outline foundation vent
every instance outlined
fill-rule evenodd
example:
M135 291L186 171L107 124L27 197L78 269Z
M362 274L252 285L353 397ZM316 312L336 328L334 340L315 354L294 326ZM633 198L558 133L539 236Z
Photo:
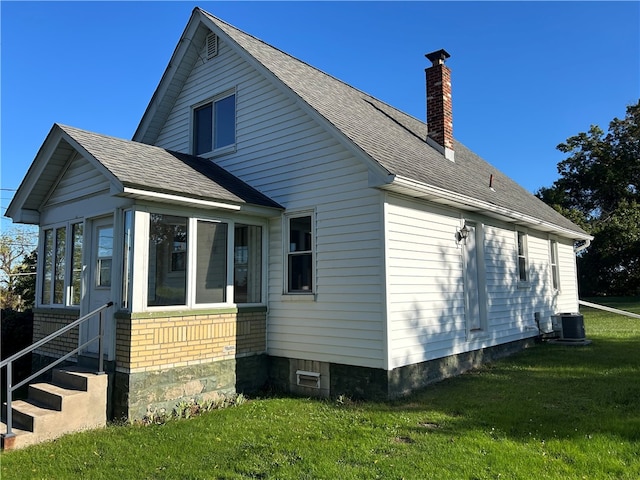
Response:
M296 370L297 385L300 386L320 389L320 373L301 370Z

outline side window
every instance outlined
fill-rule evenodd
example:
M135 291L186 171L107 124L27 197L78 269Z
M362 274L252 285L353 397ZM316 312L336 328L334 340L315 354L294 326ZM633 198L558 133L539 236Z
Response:
M193 113L193 153L196 155L202 155L213 152L224 150L235 145L236 139L236 97L235 93L227 93L215 98L209 102L194 108Z
M527 239L527 234L521 231L517 231L517 237L518 273L520 282L529 282L528 267Z
M550 262L551 274L552 286L554 290L559 290L559 274L558 255L557 240L550 240L549 244L550 246Z
M314 293L314 281L313 260L314 256L313 227L313 217L310 213L305 215L287 217L286 223L287 229L286 262L286 293Z
M43 230L43 244L41 270L42 268L42 282L40 286L40 305L75 306L80 305L81 291L82 259L83 239L83 223L76 223Z

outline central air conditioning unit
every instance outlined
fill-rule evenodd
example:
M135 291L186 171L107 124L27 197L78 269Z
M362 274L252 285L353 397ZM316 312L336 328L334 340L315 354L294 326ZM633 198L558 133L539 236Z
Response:
M586 336L583 315L576 313L561 313L551 316L553 329L559 336L560 340L582 342L586 340Z

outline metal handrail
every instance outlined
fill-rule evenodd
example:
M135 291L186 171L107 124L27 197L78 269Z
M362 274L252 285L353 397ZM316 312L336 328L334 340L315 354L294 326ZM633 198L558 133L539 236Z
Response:
M0 362L0 368L7 366L7 420L6 424L7 428L6 432L3 436L7 438L15 436L12 430L12 395L13 391L19 388L48 370L49 370L97 340L99 340L98 355L99 361L98 374L104 373L103 364L103 344L104 332L103 311L112 306L113 302L110 301L81 317L71 323L5 359ZM79 325L96 315L99 314L99 329L97 335L67 354L41 369L20 382L16 385L12 385L12 365L14 361L22 357Z

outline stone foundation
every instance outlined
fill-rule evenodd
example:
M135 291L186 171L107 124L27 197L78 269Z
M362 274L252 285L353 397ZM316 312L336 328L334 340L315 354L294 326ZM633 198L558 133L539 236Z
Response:
M179 402L191 400L204 400L220 395L253 392L262 388L267 379L266 340L266 308L262 307L233 308L195 311L164 311L145 313L120 313L116 315L117 326L116 363L113 396L113 414L115 418L141 419L147 412L163 409L170 413Z
M379 369L338 364L317 362L314 371L320 374L321 385L329 384L329 388L320 388L310 391L308 387L302 388L296 384L295 371L302 365L300 360L277 357L271 357L269 373L271 385L276 390L304 395L312 395L326 397L344 395L353 399L384 400L405 396L432 383L460 374L484 364L515 353L533 345L536 340L532 338L424 362L395 369L391 371Z

